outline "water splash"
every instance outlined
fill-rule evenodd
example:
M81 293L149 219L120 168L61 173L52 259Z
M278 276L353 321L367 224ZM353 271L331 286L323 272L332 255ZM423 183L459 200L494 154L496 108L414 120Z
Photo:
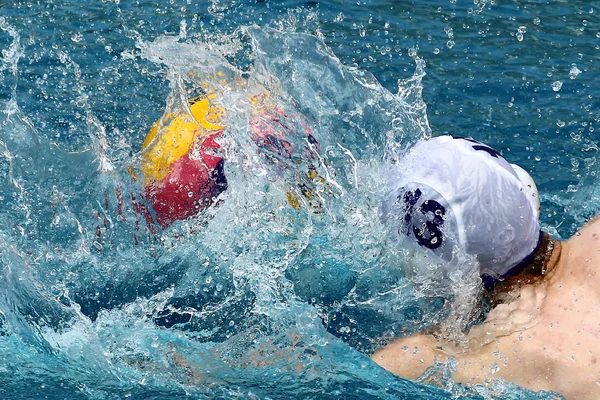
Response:
M18 77L18 64L19 60L24 54L23 49L20 44L20 36L17 30L6 21L5 17L0 17L0 29L8 33L12 38L12 42L8 48L2 50L2 64L0 68L0 81L6 82L11 89L11 98L16 99L16 89ZM11 76L12 74L12 79L7 78L4 71L8 71Z
M222 40L222 45L162 36L150 43L138 38L138 50L127 54L164 66L171 92L166 100L165 112L189 112L188 98L208 87L217 94L227 113L227 127L220 142L230 189L221 196L217 205L162 231L141 215L137 203L145 206L137 153L125 161L113 158L105 126L93 113L78 65L64 52L57 57L74 77L78 100L86 114L91 151L67 154L41 137L18 108L15 97L3 115L0 137L7 172L3 195L18 212L2 211L2 257L4 295L0 300L0 340L9 361L20 366L36 354L54 368L39 375L76 382L74 391L86 398L133 397L157 393L155 397L206 396L290 397L301 393L308 397L352 391L362 398L419 398L423 390L439 399L449 397L441 391L407 383L373 366L365 354L388 338L419 329L442 318L449 311L442 297L453 297L452 289L441 290L429 283L439 267L415 255L386 245L377 209L387 181L380 176L388 163L395 163L413 142L431 135L421 94L425 63L417 57L414 77L400 83L397 95L385 90L373 76L354 67L345 67L318 36L249 26ZM258 107L247 98L264 92L291 117L274 128L284 129L294 149L303 149L288 162L278 162L275 154L264 153L249 135L249 120ZM315 199L304 197L300 186L310 165L321 179L310 186ZM290 207L288 192L295 192L302 207ZM317 137L318 147L307 140L307 128Z

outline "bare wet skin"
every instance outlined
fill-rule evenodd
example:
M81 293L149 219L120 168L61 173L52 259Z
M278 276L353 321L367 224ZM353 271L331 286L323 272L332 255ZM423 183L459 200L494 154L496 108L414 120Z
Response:
M473 328L465 340L467 344L457 349L455 344L437 342L432 336L420 335L400 339L378 351L372 356L373 360L385 369L408 379L416 379L436 361L445 362L452 356L458 361L453 377L455 381L466 384L487 383L499 378L533 390L555 390L569 399L600 399L600 274L600 219L596 218L586 225L575 235L554 250L549 271L542 281L522 286L512 294L512 301L496 306L488 315L484 324Z

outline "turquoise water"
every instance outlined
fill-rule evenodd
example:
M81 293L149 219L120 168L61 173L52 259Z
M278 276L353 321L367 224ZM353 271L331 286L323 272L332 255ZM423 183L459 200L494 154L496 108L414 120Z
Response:
M367 355L389 338L422 329L463 307L474 307L473 297L457 295L476 277L468 261L460 275L445 278L443 265L420 270L421 262L386 244L378 216L378 202L385 190L384 165L422 137L447 133L483 140L532 173L541 193L543 228L560 237L569 237L584 221L600 211L596 165L600 91L597 67L600 42L600 9L588 2L551 3L430 1L402 5L392 1L260 2L218 1L124 2L106 1L83 5L69 1L0 3L0 109L0 268L0 397L41 399L304 398L555 398L550 393L533 393L503 382L469 389L455 384L440 372L437 386L405 381L380 370ZM218 206L165 230L154 234L134 209L142 188L127 170L137 171L141 144L152 123L207 81L216 88L228 109L228 129L222 143L229 187ZM254 150L248 139L246 117L251 110L245 95L266 89L284 108L301 114L319 142L320 213L286 207L286 191L295 187L307 160L300 158L290 167L278 167ZM293 129L288 138L301 149L303 130ZM230 82L223 86L214 75L220 70Z

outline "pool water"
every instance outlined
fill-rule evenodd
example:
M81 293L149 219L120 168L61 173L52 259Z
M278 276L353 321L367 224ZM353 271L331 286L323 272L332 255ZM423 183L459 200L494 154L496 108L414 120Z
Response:
M540 189L543 229L565 239L600 211L597 170L599 101L600 8L588 2L425 1L405 4L390 0L301 2L216 0L155 2L109 0L90 3L51 0L43 2L0 2L0 205L0 398L13 399L333 398L414 399L478 398L513 399L561 398L557 393L534 393L502 381L469 388L454 383L445 368L417 383L398 378L377 367L367 356L386 341L442 322L450 333L465 328L467 311L477 307L477 266L466 257L455 272L389 244L378 214L392 163L418 140L442 134L469 136L487 143L530 172ZM214 206L163 230L148 222L136 204L144 203L140 166L142 143L152 124L167 112L178 110L205 85L216 93L226 112L227 129L219 140L229 187ZM265 92L290 117L279 125L296 152L289 163L259 148L249 137L248 117L256 110L248 96ZM320 179L306 183L305 171L314 167ZM318 147L306 142L306 128L316 136ZM302 194L302 183L310 184L310 196ZM290 193L295 194L300 206L292 207Z

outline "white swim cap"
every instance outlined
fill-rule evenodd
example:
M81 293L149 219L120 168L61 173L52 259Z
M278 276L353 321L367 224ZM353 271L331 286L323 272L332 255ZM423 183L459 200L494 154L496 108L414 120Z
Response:
M393 188L386 197L382 205L382 217L393 238L403 244L415 243L430 250L445 261L451 262L455 246L476 257L480 265L480 274L495 277L504 275L528 257L535 251L540 239L540 228L538 220L539 202L536 189L532 179L524 170L517 172L497 151L475 140L442 136L417 143L404 158L402 166L392 180ZM522 182L520 175L528 177L526 182Z
M534 210L536 211L536 215L539 219L540 205L539 196L536 184L530 175L523 168L518 165L514 164L510 164L513 169L517 174L520 181L524 184L526 193L529 193L530 199L533 203Z

